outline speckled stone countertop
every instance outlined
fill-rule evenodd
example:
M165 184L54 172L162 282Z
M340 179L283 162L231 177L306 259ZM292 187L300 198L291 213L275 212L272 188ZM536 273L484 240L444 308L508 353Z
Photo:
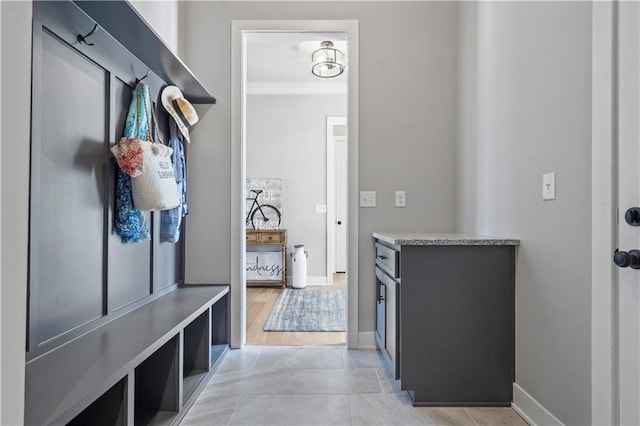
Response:
M373 232L373 237L382 241L395 245L467 245L519 245L520 241L517 239L510 238L453 233L402 233L380 232Z

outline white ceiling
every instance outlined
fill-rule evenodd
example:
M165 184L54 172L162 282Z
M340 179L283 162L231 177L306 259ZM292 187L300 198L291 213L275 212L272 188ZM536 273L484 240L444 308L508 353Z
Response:
M311 72L311 53L320 48L320 43L325 40L332 41L336 48L344 52L348 60L346 33L329 33L253 32L246 34L247 48L247 82L251 85L256 86L264 83L268 85L280 84L307 85L333 87L340 85L346 86L347 79L346 77L347 71L338 77L327 79L315 77Z

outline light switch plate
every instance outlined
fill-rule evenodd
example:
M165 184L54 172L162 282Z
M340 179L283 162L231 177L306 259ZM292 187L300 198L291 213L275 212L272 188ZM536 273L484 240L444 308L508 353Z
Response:
M406 192L404 191L396 191L395 194L395 206L398 207L406 207Z
M360 191L360 207L376 207L376 191Z
M315 212L318 213L327 213L327 205L323 204L317 204L319 205L315 205Z
M556 185L555 172L548 173L544 174L543 173L543 177L542 200L556 200Z

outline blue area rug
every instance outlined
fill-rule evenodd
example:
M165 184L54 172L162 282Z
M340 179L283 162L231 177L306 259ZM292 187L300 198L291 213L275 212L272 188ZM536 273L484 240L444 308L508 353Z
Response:
M278 298L264 327L264 331L345 331L346 323L346 290L285 289L284 289Z

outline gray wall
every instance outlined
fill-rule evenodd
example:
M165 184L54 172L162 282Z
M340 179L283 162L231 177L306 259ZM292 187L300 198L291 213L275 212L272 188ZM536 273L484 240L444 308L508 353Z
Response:
M458 104L458 230L478 233L516 236L521 239L516 268L516 383L565 424L590 424L591 384L591 269L588 263L591 238L591 4L584 2L533 2L529 3L485 2L460 5L460 78ZM541 198L542 173L556 171L557 200L543 202Z
M360 190L378 190L378 208L359 210L359 332L374 331L374 304L375 294L371 232L375 230L397 230L450 231L454 230L455 176L455 120L457 5L452 2L345 2L335 3L311 2L183 2L181 8L180 52L188 65L217 98L218 102L198 124L189 147L189 174L190 210L186 244L186 278L189 283L229 282L230 278L230 161L231 117L230 33L231 21L237 19L359 19L359 105L359 170ZM394 190L407 190L407 208L394 208Z
M2 410L0 424L7 425L22 424L24 412L24 388L27 270L28 214L29 184L30 109L31 59L31 29L32 7L31 2L13 2L1 1L0 5L2 18L1 25L1 73L2 113L0 130L1 148L1 243L1 307L0 311L2 328L0 344L2 355L0 367L1 385L0 389Z
M247 137L246 170L248 178L283 178L283 188L282 228L287 229L288 253L292 253L294 244L304 244L309 254L307 277L326 277L326 213L315 213L315 204L326 204L326 116L346 116L347 102L347 95L278 95L249 95L247 101ZM288 276L293 272L290 267Z

